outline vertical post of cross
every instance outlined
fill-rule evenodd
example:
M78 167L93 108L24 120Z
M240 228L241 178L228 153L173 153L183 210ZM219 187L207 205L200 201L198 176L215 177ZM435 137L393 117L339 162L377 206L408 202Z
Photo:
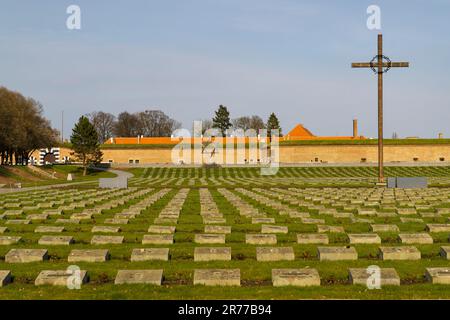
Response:
M382 34L378 34L378 55L377 59L378 65L377 63L378 77L378 170L378 177L379 183L384 183L384 168L383 164L384 160L383 139L383 39Z

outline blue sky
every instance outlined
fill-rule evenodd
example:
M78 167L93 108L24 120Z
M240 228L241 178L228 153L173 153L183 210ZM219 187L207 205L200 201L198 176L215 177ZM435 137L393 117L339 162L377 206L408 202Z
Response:
M376 136L376 76L367 70L351 70L350 63L354 61L369 61L376 53L376 30L367 30L366 23L368 5L375 4L381 7L383 33L385 40L385 54L395 61L410 61L412 68L390 70L385 79L385 135L390 137L395 130L400 136L437 137L439 131L450 137L450 66L446 64L450 53L450 0L375 1L355 0L338 1L332 0L167 0L163 1L45 0L1 0L0 21L0 84L39 100L44 105L46 115L59 129L61 109L65 112L65 137L70 134L71 128L80 115L96 110L102 110L116 114L125 110L130 112L159 108L190 129L192 120L210 118L219 104L227 105L233 117L256 114L266 119L272 110L278 115L285 134L297 123L302 123L317 135L351 135L353 118L359 118L360 133L370 137ZM82 30L72 32L66 28L66 8L72 4L80 5L82 12Z

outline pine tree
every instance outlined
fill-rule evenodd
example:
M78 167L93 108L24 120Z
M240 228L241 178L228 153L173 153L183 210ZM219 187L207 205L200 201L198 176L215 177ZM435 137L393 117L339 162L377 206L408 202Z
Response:
M272 130L274 130L278 129L279 131L279 135L281 138L282 134L282 130L280 126L279 121L277 117L273 112L269 117L268 121L267 122L267 133L270 139L271 139L272 134Z
M218 109L215 113L215 117L213 119L213 128L215 128L219 129L224 138L226 134L226 130L229 129L232 125L230 119L230 114L226 106L220 105Z
M72 134L70 139L72 146L73 153L71 153L78 161L82 162L83 168L83 176L85 176L87 172L88 165L93 164L97 164L101 162L103 154L100 149L100 145L98 141L98 135L96 130L94 126L89 122L88 118L82 116L78 122L72 130Z

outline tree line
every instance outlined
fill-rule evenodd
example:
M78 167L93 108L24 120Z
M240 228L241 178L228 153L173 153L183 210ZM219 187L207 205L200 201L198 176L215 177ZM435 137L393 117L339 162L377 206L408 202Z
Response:
M88 118L97 131L99 142L103 143L112 137L133 137L141 135L147 137L169 137L175 130L180 128L181 124L177 121L171 118L163 112L159 110L145 110L145 111L133 113L125 112L120 113L117 117L115 115L101 111L94 112L87 115Z
M22 94L9 90L4 87L0 87L0 151L1 165L10 164L20 164L27 165L33 152L38 149L51 147L56 145L59 133L51 127L50 122L43 115L43 107L39 102L31 98L24 97Z
M145 110L147 111L133 113L125 112L120 113L117 117L110 113L98 111L88 114L87 117L97 131L99 143L103 143L113 137L134 137L138 136L153 137L170 137L175 130L180 128L181 124L177 121L171 118L162 111L158 110ZM255 115L238 117L231 120L227 107L220 105L213 118L202 121L202 133L211 128L217 128L224 137L228 129L242 129L245 131L249 129L253 129L257 131L261 129L267 129L269 135L273 129L279 129L281 134L281 129L278 118L273 112L265 123L260 116Z

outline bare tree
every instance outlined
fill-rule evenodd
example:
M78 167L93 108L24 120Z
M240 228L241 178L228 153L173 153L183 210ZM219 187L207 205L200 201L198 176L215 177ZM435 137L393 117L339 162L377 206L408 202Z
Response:
M95 128L97 132L99 141L101 144L113 136L115 124L115 116L112 114L100 111L98 112L93 112L87 115L87 116L91 123Z
M116 136L123 137L132 137L136 136L140 134L138 126L139 122L138 118L135 114L131 114L127 112L123 112L118 115L117 120L114 126L114 130L113 131Z
M163 112L159 110L147 110L137 114L138 121L139 133L145 136L152 137L170 137L173 131L181 127L181 124L168 116Z
M232 120L233 128L236 129L242 129L245 131L249 129L253 129L257 131L261 129L264 129L265 127L264 121L259 116L255 115L251 116L252 117L246 116L240 117Z

